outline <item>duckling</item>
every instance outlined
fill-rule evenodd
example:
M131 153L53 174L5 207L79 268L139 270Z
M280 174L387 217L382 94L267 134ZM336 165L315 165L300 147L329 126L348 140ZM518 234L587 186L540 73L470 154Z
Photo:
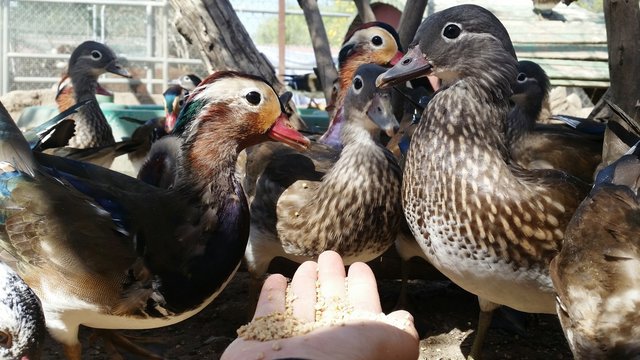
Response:
M40 301L24 281L8 266L0 261L0 359L16 359L27 360L40 358L46 330L44 317Z
M403 56L398 33L393 27L385 23L376 21L363 24L354 29L352 33L346 36L338 57L339 71L335 86L335 100L331 105L334 109L327 131L321 137L319 142L337 148L341 148L340 137L340 126L344 118L343 109L344 99L352 81L354 73L360 65L370 63L386 66L393 64Z
M627 154L599 172L589 196L581 203L567 227L562 250L551 262L550 272L557 295L557 313L575 359L635 359L640 358L640 285L640 221L640 199L637 194L640 189L640 147L637 143Z
M69 141L68 147L76 149L92 148L113 145L115 141L110 127L96 100L97 78L106 72L117 74L126 77L130 77L127 71L120 65L114 52L108 47L103 44L92 41L86 41L79 45L73 52L69 60L68 73L72 83L76 102L91 100L90 104L79 109L79 113L74 116L75 123L75 134ZM101 158L94 162L102 166L109 167L113 161L113 157ZM55 149L49 152L55 153ZM67 148L64 152L69 153Z
M506 29L490 11L475 5L459 5L431 15L421 25L407 54L393 67L379 77L376 83L384 87L428 74L437 75L442 81L442 87L430 101L412 138L403 173L403 208L411 231L431 263L457 285L478 296L481 310L477 334L470 353L470 358L478 358L493 309L501 305L532 313L555 313L554 293L549 273L549 262L559 251L564 235L564 230L578 204L588 192L588 185L562 171L554 170L526 170L512 164L506 144L505 128L513 82L517 79L517 63L514 50Z
M537 122L541 112L544 99L548 97L550 86L549 78L539 65L531 61L518 61L518 75L514 84L511 99L515 104L509 113L507 119L507 141L513 161L526 169L559 169L579 178L584 182L591 183L596 169L601 160L603 137L603 132L596 134L579 130L562 124L541 124Z
M65 355L70 359L81 359L81 346L78 339L79 325L103 329L145 329L170 325L191 317L215 299L237 270L245 250L249 229L249 209L240 184L234 175L237 153L246 147L272 139L303 149L308 146L308 140L290 127L274 89L262 78L231 72L219 72L206 79L190 97L174 132L181 142L177 164L177 184L171 189L159 189L127 176L88 164L32 152L10 117L2 115L0 126L2 137L0 179L0 205L2 214L0 233L0 258L9 263L41 299L48 329L53 338L63 344Z
M344 101L344 124L341 130L341 140L345 147L340 151L316 142L308 153L300 154L279 146L269 146L268 156L261 160L268 163L258 180L255 195L251 203L251 224L250 239L245 254L247 267L253 278L257 279L266 273L269 263L278 255L300 263L306 260L315 258L324 250L333 250L339 252L347 265L357 261L369 261L382 254L393 243L402 219L400 196L401 175L399 167L393 155L379 143L380 129L390 134L397 131L398 123L391 111L390 90L376 90L374 79L386 69L376 64L364 64L357 69Z

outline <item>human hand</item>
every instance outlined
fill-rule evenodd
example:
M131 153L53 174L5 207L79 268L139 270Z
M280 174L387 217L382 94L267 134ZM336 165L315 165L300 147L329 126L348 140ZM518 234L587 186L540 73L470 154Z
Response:
M382 313L375 277L370 268L364 263L351 264L346 282L344 266L340 256L336 252L328 251L320 255L317 263L309 261L301 265L294 274L289 290L294 295L287 305L286 297L287 281L285 277L278 274L270 276L263 285L253 321L278 313L285 314L279 318L293 318L308 324L321 325L305 334L274 340L265 341L249 340L239 337L228 347L222 357L223 360L248 359L276 359L291 358L321 360L330 359L358 360L417 359L419 351L419 339L413 323L413 318L407 311L397 311L385 316ZM321 319L326 319L319 322L317 311L318 300L317 291L322 295L320 301L324 303ZM338 314L345 306L353 311L351 315ZM332 323L325 320L343 316L344 321ZM290 305L289 313L285 308Z

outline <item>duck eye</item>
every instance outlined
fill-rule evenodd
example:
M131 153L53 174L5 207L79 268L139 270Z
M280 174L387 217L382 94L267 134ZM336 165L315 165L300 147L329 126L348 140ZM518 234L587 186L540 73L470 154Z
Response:
M372 45L378 46L382 45L383 41L381 37L376 35L376 36L373 37L371 41L374 44Z
M461 31L460 27L457 25L453 24L449 24L444 28L443 32L443 36L444 36L450 39L454 39L458 37L460 35Z
M250 104L257 105L259 104L261 100L261 94L255 91L250 91L245 97Z
M102 53L100 51L94 50L91 52L91 56L94 60L98 60L102 58Z
M356 76L353 81L353 86L355 90L360 90L361 88L362 90L363 84L362 80L360 76Z
M523 82L525 81L527 77L526 74L523 73L519 73L517 77L517 81L519 82Z
M3 331L0 331L0 347L9 348L11 347L12 343L12 338L10 334Z

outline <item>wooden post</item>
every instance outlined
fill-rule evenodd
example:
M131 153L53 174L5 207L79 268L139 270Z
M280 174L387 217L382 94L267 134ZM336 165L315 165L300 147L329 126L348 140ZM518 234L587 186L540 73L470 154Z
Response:
M409 45L413 39L418 28L421 23L428 1L429 0L413 0L411 1L407 1L401 16L398 31L401 45L404 51L407 51Z
M609 59L610 87L608 92L613 102L617 105L640 125L640 8L637 0L630 1L616 0L605 0L604 9ZM601 168L618 159L628 148L607 128L604 141ZM630 129L624 122L618 121L625 128Z
M299 5L303 11L310 35L316 59L318 74L327 103L331 100L333 82L337 78L338 74L332 59L330 47L324 24L322 20L316 0L298 0Z
M376 20L375 15L370 5L370 0L354 0L358 13L358 15L363 23L371 22ZM408 1L407 3L412 3L412 1Z
M285 0L279 0L278 29L278 77L281 82L284 82L284 77L286 69L285 62L286 33L285 16Z
M261 76L271 83L278 92L284 92L285 86L278 80L273 67L263 54L259 52L228 0L169 0L177 15L174 23L178 31L190 45L194 46L200 51L202 58L210 72L217 70L234 70ZM290 117L292 124L300 130L307 129L306 125L294 111ZM288 105L295 110L295 105L290 101Z

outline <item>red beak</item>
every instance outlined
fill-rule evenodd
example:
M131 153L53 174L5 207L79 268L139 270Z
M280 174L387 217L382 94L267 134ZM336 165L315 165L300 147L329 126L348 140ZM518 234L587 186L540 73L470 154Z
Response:
M394 65L401 59L402 59L404 55L402 52L398 51L394 56L389 62L389 64L393 66Z
M310 144L310 140L301 134L295 129L293 127L284 113L281 113L274 124L268 132L268 135L272 140L284 143L298 150L305 150L309 148Z

